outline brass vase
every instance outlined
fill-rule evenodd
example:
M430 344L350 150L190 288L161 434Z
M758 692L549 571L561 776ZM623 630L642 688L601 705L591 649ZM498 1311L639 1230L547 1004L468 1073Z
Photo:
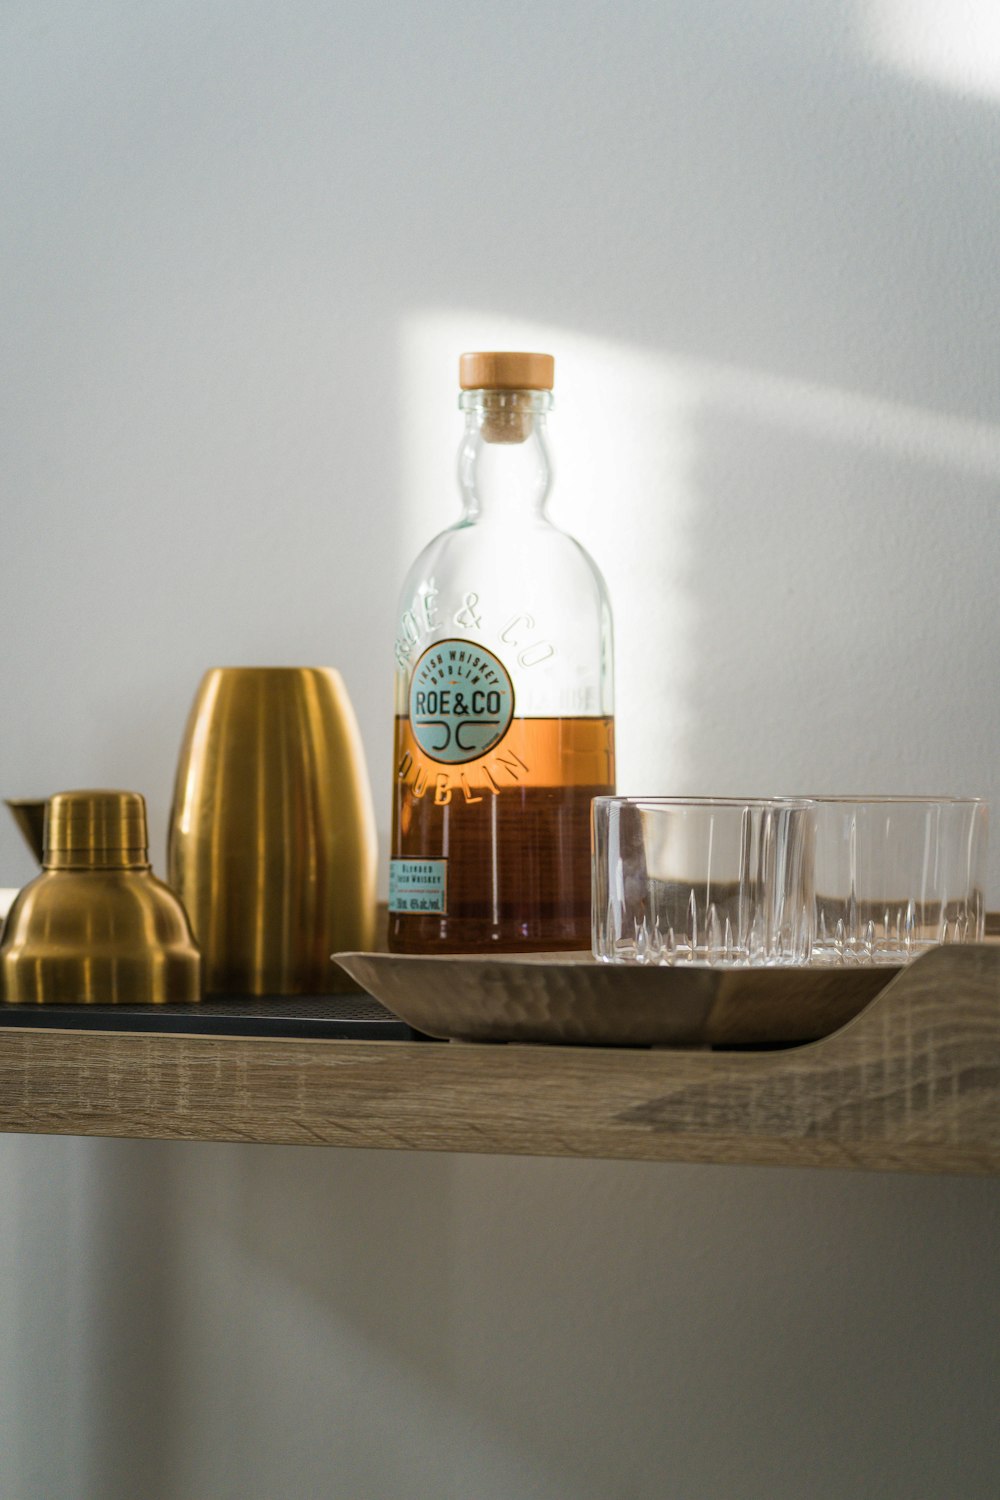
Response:
M169 829L168 878L184 903L202 951L206 993L217 995L280 995L329 994L338 985L332 952L373 946L375 915L376 834L369 781L354 713L338 672L324 668L217 668L206 673L194 701L181 749Z

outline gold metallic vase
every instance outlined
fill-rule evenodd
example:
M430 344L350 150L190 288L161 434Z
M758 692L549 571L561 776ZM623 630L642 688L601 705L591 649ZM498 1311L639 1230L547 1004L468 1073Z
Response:
M337 950L370 948L374 938L376 839L370 786L354 714L338 672L323 668L217 668L205 674L190 715L180 755L167 849L169 878L185 904L203 954L206 992L218 995L290 995L331 993L339 982L330 955Z
M0 999L11 1004L155 1004L198 1001L201 997L201 959L182 905L172 891L152 874L148 858L145 802L139 794L120 791L89 790L56 794L45 805L42 874L20 891L9 912L0 949Z

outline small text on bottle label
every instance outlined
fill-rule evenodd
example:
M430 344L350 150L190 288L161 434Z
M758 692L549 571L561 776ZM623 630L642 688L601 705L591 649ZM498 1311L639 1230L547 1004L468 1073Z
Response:
M447 907L447 859L435 858L431 859L391 859L390 864L389 887L389 912L399 914L445 914Z

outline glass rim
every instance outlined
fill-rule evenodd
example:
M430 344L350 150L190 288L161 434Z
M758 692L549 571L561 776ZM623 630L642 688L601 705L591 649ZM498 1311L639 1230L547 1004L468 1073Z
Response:
M851 794L810 794L805 800L818 806L881 806L888 805L927 808L952 806L972 808L989 806L988 798L946 795L936 796L897 794L856 795Z
M983 797L933 796L897 794L856 795L852 794L805 794L798 796L675 796L609 795L593 798L594 805L610 806L616 804L623 806L677 807L777 807L793 809L830 806L911 806L924 809L939 807L989 808L989 799Z
M746 809L772 808L794 810L808 810L814 803L815 799L805 797L799 798L784 797L678 796L633 796L608 795L593 798L594 807L628 806L667 810L674 807L686 809L697 808L733 808Z

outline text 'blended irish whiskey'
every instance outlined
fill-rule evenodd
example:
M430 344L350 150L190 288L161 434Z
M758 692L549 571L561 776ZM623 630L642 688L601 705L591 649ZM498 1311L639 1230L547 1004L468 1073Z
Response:
M466 425L458 463L464 508L459 520L427 545L414 564L403 587L396 645L394 793L388 935L392 951L414 953L579 949L590 945L590 803L614 790L612 625L605 585L595 564L577 541L551 524L545 512L551 477L545 430L555 369L551 355L478 352L461 356L460 380Z

